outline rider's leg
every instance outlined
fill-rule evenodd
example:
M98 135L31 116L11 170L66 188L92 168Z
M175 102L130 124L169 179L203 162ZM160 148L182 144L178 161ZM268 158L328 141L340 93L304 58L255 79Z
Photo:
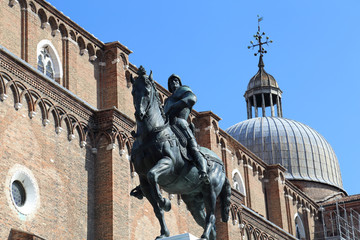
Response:
M200 152L196 142L195 139L189 139L188 146L188 148L191 152L192 157L193 156L195 163L199 171L199 178L207 184L209 184L209 179L207 173L207 163L205 159Z

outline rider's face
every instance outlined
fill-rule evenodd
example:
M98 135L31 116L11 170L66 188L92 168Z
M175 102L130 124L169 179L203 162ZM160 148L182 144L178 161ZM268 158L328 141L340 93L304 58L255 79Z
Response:
M178 88L180 87L180 83L178 79L177 78L173 78L171 82L170 81L170 86L171 92L173 92Z

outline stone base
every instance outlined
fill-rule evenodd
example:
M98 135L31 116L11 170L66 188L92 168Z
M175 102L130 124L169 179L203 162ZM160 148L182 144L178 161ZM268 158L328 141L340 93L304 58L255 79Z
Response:
M178 235L165 238L162 239L164 240L201 240L201 239L194 236L188 233L186 233Z

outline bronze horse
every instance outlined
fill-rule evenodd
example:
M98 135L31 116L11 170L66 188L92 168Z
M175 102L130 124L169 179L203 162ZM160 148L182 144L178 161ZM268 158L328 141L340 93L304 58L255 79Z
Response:
M160 187L169 193L176 194L180 194L185 204L195 220L204 230L201 238L212 240L216 240L215 219L216 200L219 195L221 206L222 220L227 222L229 215L229 209L231 192L231 188L228 180L226 177L223 164L221 160L215 153L210 150L205 148L201 148L202 153L208 161L208 172L210 183L206 184L199 180L198 170L191 162L183 158L180 150L179 141L173 132L166 120L151 72L147 77L144 67L140 66L138 73L138 77L134 80L132 77L132 91L137 128L137 132L133 134L135 138L131 155L131 160L138 175L140 180L140 188L138 187L133 190L131 195L135 196L141 199L144 194L153 207L155 214L159 221L161 228L160 235L156 239L167 237L170 235L164 219L164 211L169 211L171 208L170 200L163 197L160 191Z

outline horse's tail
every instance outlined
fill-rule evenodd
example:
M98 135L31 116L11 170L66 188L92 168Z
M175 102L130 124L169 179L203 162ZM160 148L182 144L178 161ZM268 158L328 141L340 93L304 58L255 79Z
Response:
M231 193L231 187L228 179L225 176L225 181L223 185L222 189L219 196L220 196L221 208L221 212L222 220L223 222L227 222L229 218L230 203Z

